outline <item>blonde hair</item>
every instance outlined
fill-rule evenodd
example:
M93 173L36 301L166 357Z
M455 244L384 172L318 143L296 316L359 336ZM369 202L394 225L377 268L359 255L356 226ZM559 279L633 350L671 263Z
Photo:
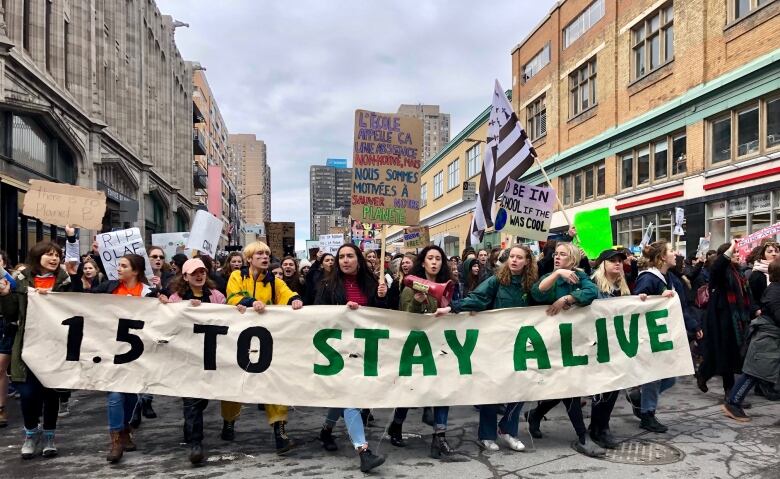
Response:
M606 274L606 265L607 261L602 261L592 276L592 280L596 285L599 291L603 293L611 294L616 285L622 296L630 295L631 293L625 278L624 274L620 273L618 280L614 283L609 280Z
M250 261L255 254L262 254L264 253L270 256L271 252L269 246L265 243L260 241L256 241L248 244L243 250L243 255L246 262Z
M520 249L524 252L527 263L524 268L522 273L523 277L523 288L526 292L530 292L532 285L538 280L538 269L536 260L531 250L527 245L520 244L516 244L508 248L507 257L512 249ZM500 284L505 285L511 284L511 280L512 274L509 268L509 260L508 258L501 266L496 274L497 279Z
M571 269L579 270L579 265L581 261L582 257L582 253L579 247L576 246L572 243L558 243L555 249L562 248L566 250L569 257L572 262Z

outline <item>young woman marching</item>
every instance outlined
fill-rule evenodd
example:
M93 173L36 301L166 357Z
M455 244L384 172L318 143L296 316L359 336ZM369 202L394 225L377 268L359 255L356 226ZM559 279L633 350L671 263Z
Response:
M322 279L329 274L332 270L335 263L335 259L333 255L329 253L317 252L317 258L311 266L308 274L305 279L305 291L304 304L314 304L315 299L319 288L320 288Z
M221 281L225 287L225 288L221 290L218 282L217 287L223 294L226 294L226 286L233 271L239 270L244 266L244 262L242 253L238 251L234 251L229 253L223 263L222 267L218 270L217 274L221 276Z
M461 290L463 297L467 297L471 292L475 290L480 283L482 276L482 267L479 261L475 258L471 258L464 261L463 270L464 274L461 280Z
M531 249L524 245L515 245L510 248L508 259L497 271L496 275L487 278L455 307L455 312L464 311L484 311L488 309L512 308L529 306L531 302L531 288L538 278L537 267ZM502 446L515 451L525 450L524 444L518 439L519 417L524 403L509 403L497 425L495 420L500 405L481 405L478 438L480 447L489 451L496 451ZM436 316L446 312L448 308L438 309Z
M643 300L649 295L661 295L665 297L673 297L676 293L680 298L687 330L698 339L702 339L702 334L696 323L696 319L687 311L684 300L686 293L684 287L675 274L669 274L670 268L676 267L676 254L671 245L665 241L661 240L646 246L642 253L649 266L646 270L640 272L636 282L633 294L638 295ZM660 394L675 385L675 378L667 378L642 385L639 390L641 395L637 399L635 391L630 397L633 407L639 400L640 406L639 415L641 422L639 426L651 432L664 433L669 429L656 419L655 414Z
M415 265L416 255L412 253L406 253L401 259L398 270L393 282L388 291L387 300L387 304L389 309L397 310L400 300L400 292L404 289L403 280L405 276L412 274Z
M387 285L378 283L359 249L354 244L344 244L337 251L337 267L324 280L315 300L316 305L346 305L351 311L363 306L386 308ZM332 436L332 430L339 417L343 415L352 443L360 458L360 470L365 473L384 463L385 457L372 454L365 437L365 432L360 410L355 408L330 408L319 437L327 451L334 451L338 448Z
M577 267L581 259L581 251L571 243L559 243L555 248L553 264L554 268L553 272L543 276L532 288L532 298L540 304L548 304L547 314L553 316L574 305L587 306L599 295L596 286L584 272ZM578 439L575 443L575 450L583 454L593 457L603 456L607 453L604 449L590 440L584 422L581 403L579 397L556 400L550 400L540 401L537 407L528 413L529 431L534 438L541 438L540 423L545 414L562 401L567 410L568 415L577 435Z
M28 288L33 288L40 294L45 294L50 291L61 292L70 291L73 278L70 274L75 274L76 263L68 263L68 273L61 268L63 252L55 242L43 241L33 246L28 254L28 263L25 269L17 272L14 276L16 287L13 291L8 287L0 288L0 295L12 295L11 306L3 312L11 312L10 318L5 318L14 322L16 327L11 356L11 380L16 384L21 396L21 408L24 421L25 439L21 449L21 458L28 459L42 453L43 457L53 457L59 454L54 442L59 408L59 395L56 390L43 386L33 372L28 369L22 358L22 350L24 346L24 333L27 317ZM43 431L39 427L39 418L43 416ZM68 237L69 242L73 242L76 238Z
M451 276L446 255L439 246L429 245L422 249L418 255L415 268L412 272L413 275L438 283L444 283L450 280ZM447 458L455 452L445 438L449 410L448 406L435 406L433 410L434 416L434 432L429 456L436 459ZM437 312L438 307L437 300L428 294L407 287L401 292L399 309L403 311L422 314ZM393 420L388 431L393 445L399 447L405 446L402 436L402 426L408 412L408 408L396 408Z
M283 273L282 278L287 286L293 291L297 293L301 298L305 297L305 287L298 271L298 266L294 257L290 256L286 256L281 262L281 266Z
M304 306L300 296L289 289L282 279L274 276L269 269L271 256L270 248L264 243L258 241L249 244L244 248L243 253L248 266L232 273L227 286L227 303L233 305L242 305L253 310L257 313L264 313L266 304L279 305L291 305L294 311ZM283 454L297 445L288 436L286 430L288 415L288 407L284 405L276 405L266 404L264 409L269 423L273 428L277 454ZM222 400L221 411L223 419L222 440L233 440L235 436L234 424L241 411L241 404Z

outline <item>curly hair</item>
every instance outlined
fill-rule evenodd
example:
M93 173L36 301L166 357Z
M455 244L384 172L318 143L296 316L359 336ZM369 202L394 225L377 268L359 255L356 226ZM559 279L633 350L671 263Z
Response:
M515 244L508 249L510 254L512 249L519 249L523 251L527 262L521 274L524 276L523 281L523 288L526 292L530 291L532 286L538 279L538 267L532 251L527 245L519 244ZM508 285L511 283L512 275L509 265L509 259L501 265L496 274L497 279L501 285Z

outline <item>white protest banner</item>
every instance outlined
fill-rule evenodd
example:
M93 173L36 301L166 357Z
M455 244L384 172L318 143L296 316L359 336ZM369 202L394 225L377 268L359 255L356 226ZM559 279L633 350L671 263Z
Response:
M330 234L326 235L319 235L319 247L321 252L335 255L339 247L344 244L344 234Z
M213 258L216 257L216 252L219 240L223 227L223 222L218 218L207 211L199 210L196 214L191 228L190 235L186 244L187 248L200 251Z
M542 187L521 183L508 177L495 223L495 230L534 240L546 241L549 235L549 230L555 198L555 193L552 188Z
M365 307L353 311L344 306L308 306L296 311L286 306L268 306L261 317L251 310L241 315L235 307L205 303L195 308L188 303L161 304L157 299L71 293L36 294L30 292L22 358L46 387L158 394L244 402L326 407L411 407L440 405L487 404L583 396L618 390L664 378L694 374L679 299L651 297L644 302L633 296L595 301L590 307L574 307L550 319L544 306L441 317Z
M44 222L60 226L71 225L100 231L102 227L102 221L106 208L106 198L103 192L66 184L37 180L30 180L30 189L25 193L23 209L23 215L37 218Z
M118 279L117 274L117 265L120 258L127 254L137 254L143 256L145 260L146 268L145 274L149 278L152 274L151 266L147 254L143 238L138 227L111 232L99 233L95 236L98 244L98 251L102 262L106 271L108 278L114 280Z
M193 256L193 250L186 247L187 241L190 235L190 232L176 232L172 233L160 233L152 234L152 245L157 246L162 248L165 254L166 260L170 260L176 254L185 254L188 258Z
M738 240L738 248L740 255L745 259L749 254L752 248L756 246L761 240L780 234L780 222L779 222L760 230Z

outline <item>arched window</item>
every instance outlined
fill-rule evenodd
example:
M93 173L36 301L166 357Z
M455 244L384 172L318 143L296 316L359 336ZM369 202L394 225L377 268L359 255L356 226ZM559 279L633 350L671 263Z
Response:
M47 131L38 121L31 117L12 115L12 127L10 151L11 157L15 163L25 168L59 181L75 185L77 175L76 166L72 154L62 141Z

